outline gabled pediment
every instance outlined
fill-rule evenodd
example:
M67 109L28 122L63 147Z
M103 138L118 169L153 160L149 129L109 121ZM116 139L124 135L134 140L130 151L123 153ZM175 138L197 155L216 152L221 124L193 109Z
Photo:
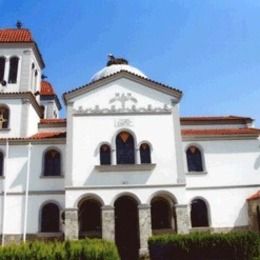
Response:
M148 88L148 89L153 90L172 97L177 104L182 96L182 92L179 90L158 82L154 81L126 71L120 71L118 72L96 81L90 83L80 87L64 93L63 96L65 104L75 101L78 97L83 95L87 93L98 89L107 85L120 79L126 79L130 81L134 82Z

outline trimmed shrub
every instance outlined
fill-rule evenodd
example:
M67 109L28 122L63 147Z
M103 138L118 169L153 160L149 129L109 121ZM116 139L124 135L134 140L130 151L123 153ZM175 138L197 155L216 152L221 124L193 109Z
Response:
M260 236L252 232L232 232L225 234L193 233L186 235L165 234L151 237L149 240L149 248L151 260L192 260L246 260L257 259L260 255L259 249L260 243Z
M37 260L89 260L119 260L119 258L116 246L111 242L97 239L88 239L84 240L77 241L55 242L48 242L36 241L29 243L18 245L8 245L0 248L0 260L26 260L30 259Z

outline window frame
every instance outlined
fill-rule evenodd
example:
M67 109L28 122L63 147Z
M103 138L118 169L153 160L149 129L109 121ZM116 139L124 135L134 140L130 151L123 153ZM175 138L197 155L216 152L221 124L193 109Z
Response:
M189 174L207 174L205 160L205 155L204 150L201 145L193 143L191 143L187 145L185 151L185 161L186 173ZM187 153L189 149L189 148L194 147L199 150L201 158L201 164L202 170L200 171L189 170L188 158Z
M43 152L42 161L42 173L40 177L43 178L61 178L65 177L63 175L62 160L63 160L62 152L59 148L55 147L50 147L44 150L46 151ZM59 159L60 161L60 174L58 175L48 175L44 174L46 173L46 164L45 162L46 156L49 152L53 151L54 151L58 153L60 157Z
M5 80L6 63L7 59L5 56L0 56L0 61L3 60L3 67L2 78L2 80L0 76L0 82L0 83ZM0 75L1 75L1 70L0 71ZM1 66L0 68L1 69Z
M13 56L9 58L9 65L8 80L8 84L17 84L18 80L19 73L20 61L20 57L16 56ZM16 60L15 59L17 60L17 66L16 71L12 72L13 73L17 74L14 76L16 76L15 79L11 79L11 75L12 77L11 73L12 66L15 66L13 65L12 64L12 60Z

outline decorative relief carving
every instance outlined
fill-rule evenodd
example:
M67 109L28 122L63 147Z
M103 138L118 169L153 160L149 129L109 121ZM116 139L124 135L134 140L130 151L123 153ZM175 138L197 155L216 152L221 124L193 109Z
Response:
M123 94L116 93L114 97L113 98L109 100L109 104L112 104L116 102L120 102L122 106L118 108L114 105L112 105L108 108L102 108L98 105L93 106L95 107L89 108L84 108L81 106L77 108L79 109L74 109L74 114L84 115L85 114L118 114L123 113L121 114L133 113L140 114L145 113L145 114L149 113L153 114L154 113L170 113L171 111L171 106L166 105L166 104L162 107L154 107L150 104L149 104L145 107L136 107L138 106L134 105L138 103L137 99L132 96L131 93ZM126 107L126 102L130 102L134 103L132 106Z
M128 119L119 119L114 121L114 126L117 127L132 127L133 125L133 124L132 120Z

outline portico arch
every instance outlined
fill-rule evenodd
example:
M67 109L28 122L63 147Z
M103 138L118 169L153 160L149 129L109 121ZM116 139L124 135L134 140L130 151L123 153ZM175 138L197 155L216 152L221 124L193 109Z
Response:
M87 237L92 238L101 238L102 236L102 216L101 207L103 206L103 202L97 195L89 194L86 196L82 196L80 201L78 203L78 212L79 234L79 238L83 238Z
M159 233L172 232L177 232L177 224L175 207L176 201L175 197L170 193L168 192L163 191L159 191L152 195L150 199L151 211L151 218L152 232L155 234Z

